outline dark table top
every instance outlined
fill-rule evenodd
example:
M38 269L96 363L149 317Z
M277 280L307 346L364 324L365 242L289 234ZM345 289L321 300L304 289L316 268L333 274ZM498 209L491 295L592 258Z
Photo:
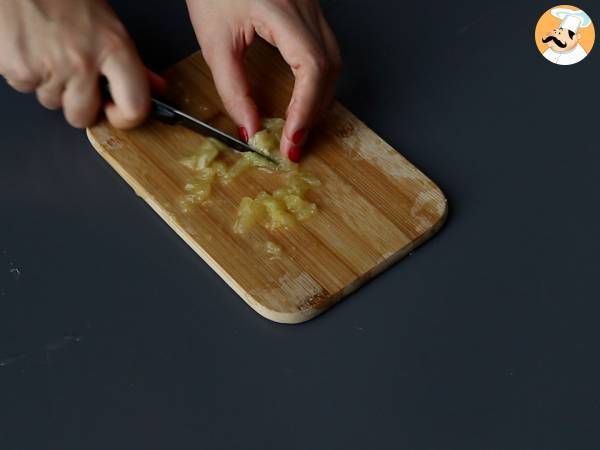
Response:
M553 3L509 1L421 2L340 0L323 3L343 49L346 67L337 97L352 111L438 183L448 196L452 213L441 234L318 319L299 326L276 325L258 316L152 212L93 150L82 132L67 127L60 114L41 109L32 98L0 85L0 209L0 445L1 449L303 449L599 449L600 309L599 104L600 48L577 66L558 67L544 60L534 47L533 31L538 18ZM170 65L198 48L182 2L140 1L115 2L148 64L157 70ZM578 3L600 25L600 9L592 0Z

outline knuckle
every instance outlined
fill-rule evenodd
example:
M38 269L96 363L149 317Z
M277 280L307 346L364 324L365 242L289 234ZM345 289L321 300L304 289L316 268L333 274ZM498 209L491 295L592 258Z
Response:
M307 57L306 63L310 71L315 73L322 74L329 72L330 68L330 62L329 60L323 51L315 51Z
M142 104L132 105L128 108L124 109L122 113L123 118L129 123L134 124L140 123L145 119L148 109L149 108Z
M36 84L37 78L35 72L26 64L17 62L12 65L7 72L11 80L19 83L25 85L31 85Z
M241 102L237 97L227 94L223 94L222 93L221 98L223 105L227 111L235 111L241 106Z
M93 124L93 120L91 119L91 115L82 113L82 112L65 111L65 118L70 125L75 128L79 128L80 129L85 128Z
M212 63L214 59L213 57L217 56L217 52L214 50L218 47L211 41L206 41L202 43L201 50L202 57L208 62L206 63L212 64Z
M211 53L207 44L203 44L201 47L201 54L204 60L208 62L210 61L211 57Z
M51 95L41 90L37 90L36 95L38 101L41 105L50 110L55 110L61 108L61 100L58 96Z
M117 28L104 32L101 38L101 43L103 50L105 54L117 53L118 52L129 51L130 49L129 41L125 32Z
M95 63L94 59L90 53L80 48L72 48L68 50L68 54L69 64L72 71L76 73L81 74L87 75L93 73L95 69Z
M7 79L7 82L12 88L21 93L30 93L34 91L35 87L31 85L24 85L14 81L10 79Z
M228 96L221 96L221 100L226 111L228 111L235 110L234 106L235 102Z
M9 65L7 64L6 57L5 59L4 57L0 59L0 74L5 75L6 75L9 69ZM0 51L0 55L3 55L2 50L1 48Z
M248 114L252 114L255 107L253 99L248 95L237 95L230 92L221 95L222 102L225 109L232 117L236 118L242 117Z

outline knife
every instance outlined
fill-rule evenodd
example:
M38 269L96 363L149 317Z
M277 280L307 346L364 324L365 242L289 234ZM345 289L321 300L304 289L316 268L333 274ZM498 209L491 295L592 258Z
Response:
M157 99L153 97L151 100L153 105L152 116L162 122L171 125L181 125L200 134L214 138L220 141L229 147L239 152L246 152L251 151L277 164L273 158L216 128Z
M151 99L152 105L152 117L168 125L181 125L197 133L214 138L218 140L238 152L253 152L263 157L276 164L279 164L272 157L258 150L201 120L183 112L172 106L162 101L152 97ZM102 80L101 85L102 96L108 100L112 99L109 86L107 80Z

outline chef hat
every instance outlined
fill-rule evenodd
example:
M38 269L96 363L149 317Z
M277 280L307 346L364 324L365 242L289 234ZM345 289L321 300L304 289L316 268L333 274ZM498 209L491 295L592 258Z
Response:
M580 10L573 10L566 8L555 8L551 10L551 14L556 17L561 19L560 27L564 29L569 30L575 33L581 28L587 28L591 23L591 19L584 11Z
M567 15L562 21L560 25L560 28L564 28L562 29L573 31L571 32L576 33L581 25L582 22L580 17L573 15Z

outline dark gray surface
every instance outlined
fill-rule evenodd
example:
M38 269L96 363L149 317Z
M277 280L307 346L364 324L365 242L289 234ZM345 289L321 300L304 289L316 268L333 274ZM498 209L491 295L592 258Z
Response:
M0 211L0 446L3 450L38 449L326 449L599 449L599 350L600 207L598 201L600 48L585 61L569 69L548 64L534 49L533 32L538 16L553 3L542 1L388 2L326 1L326 11L344 49L346 66L338 97L371 127L440 184L449 197L452 213L444 230L429 243L320 318L300 326L275 325L254 314L128 187L91 148L83 133L67 127L58 113L45 112L29 98L0 87ZM155 68L167 66L196 48L182 2L120 1L120 10L148 62ZM580 5L600 25L599 5L581 1Z

